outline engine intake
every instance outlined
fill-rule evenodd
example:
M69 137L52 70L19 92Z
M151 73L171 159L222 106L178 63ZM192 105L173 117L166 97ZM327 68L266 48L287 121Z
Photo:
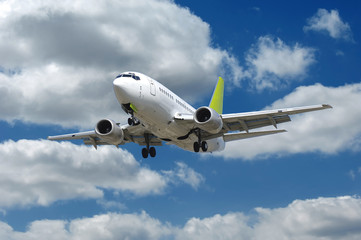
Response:
M213 109L209 107L200 107L194 114L194 118L199 128L210 133L214 134L219 133L223 126L223 122L221 116Z
M124 140L124 133L122 129L112 120L108 119L102 119L96 124L95 131L96 133L101 139L110 144L117 145L121 144Z

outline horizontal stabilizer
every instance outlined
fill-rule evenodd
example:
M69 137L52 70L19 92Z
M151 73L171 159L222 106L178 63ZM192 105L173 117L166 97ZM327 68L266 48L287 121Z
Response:
M279 133L288 132L285 130L273 130L269 131L264 131L245 133L230 133L224 134L224 141L226 142L243 139L256 137L261 136L270 135Z

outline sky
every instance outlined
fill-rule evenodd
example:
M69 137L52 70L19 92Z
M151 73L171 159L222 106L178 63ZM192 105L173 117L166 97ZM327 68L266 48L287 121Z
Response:
M249 0L203 1L179 0L39 1L1 0L0 8L0 239L26 239L361 239L361 233L361 36L360 1L269 1ZM292 116L292 121L279 126L285 133L228 143L224 152L201 154L184 151L174 146L157 147L157 158L142 159L140 146L128 144L118 148L110 146L95 148L82 145L82 141L54 142L46 140L47 136L93 129L99 119L110 118L122 123L128 118L117 103L112 87L114 76L125 71L139 71L156 79L197 108L208 104L215 84L220 75L225 79L224 114L327 103L334 109Z

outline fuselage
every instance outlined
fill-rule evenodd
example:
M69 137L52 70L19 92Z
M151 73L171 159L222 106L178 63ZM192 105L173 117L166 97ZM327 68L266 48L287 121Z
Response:
M193 143L197 140L197 136L188 133L195 127L193 126L179 124L173 117L180 113L183 114L193 115L196 109L159 82L143 74L135 72L124 72L117 77L113 82L114 92L119 103L123 105L131 103L134 110L134 117L140 120L140 121L148 131L158 137L189 151L193 151ZM210 141L208 144L215 145L214 150L220 150L224 148L224 143L223 138L217 138ZM187 135L190 135L185 139L179 140L179 137Z

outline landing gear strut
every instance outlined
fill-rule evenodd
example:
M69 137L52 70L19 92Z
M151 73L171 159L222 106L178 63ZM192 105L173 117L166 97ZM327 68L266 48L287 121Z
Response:
M201 130L199 129L197 129L194 131L198 138L198 142L194 142L193 146L194 150L194 152L199 152L200 148L201 148L203 152L206 152L208 149L208 145L206 141L202 141L201 138Z
M150 157L155 157L156 155L156 149L153 147L148 146L150 145L150 138L149 140L150 135L149 133L145 133L144 137L145 137L146 146L147 147L142 149L142 154L143 158L148 158L148 155L152 156Z
M134 112L133 108L132 108L130 103L126 104L122 104L122 107L123 109L126 113L131 115L130 119L129 117L128 120L128 125L133 126L140 124L139 120L134 117Z

